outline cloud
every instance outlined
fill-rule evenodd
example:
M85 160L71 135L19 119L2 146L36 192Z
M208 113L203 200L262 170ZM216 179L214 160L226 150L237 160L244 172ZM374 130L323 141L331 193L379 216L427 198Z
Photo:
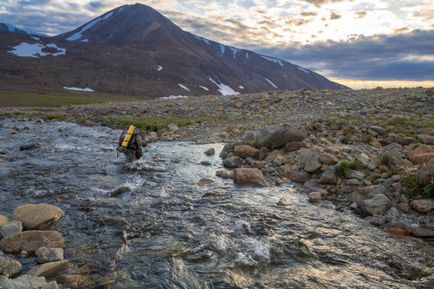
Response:
M341 18L341 15L335 12L332 12L330 16L331 21L332 20L336 20Z
M340 2L349 2L353 0L304 0L304 1L314 5L318 7L322 6L322 5L331 3Z
M366 16L367 14L367 12L365 11L357 11L355 14L359 17L357 18L362 18Z
M330 77L372 80L434 80L434 30L428 31L413 31L409 33L389 36L385 35L372 37L360 37L356 40L349 42L336 42L330 41L326 43L311 45L295 48L290 47L276 50L266 48L262 49L258 48L264 53L272 54L273 56L282 58L309 68L323 73Z

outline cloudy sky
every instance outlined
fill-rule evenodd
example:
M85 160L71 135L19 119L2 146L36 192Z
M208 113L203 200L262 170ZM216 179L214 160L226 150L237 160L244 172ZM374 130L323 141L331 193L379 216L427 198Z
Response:
M134 1L106 0L99 1L89 0L0 0L0 21L52 35L69 31L110 9L126 4L139 2L149 5L158 10L185 30L216 41L282 58L314 70L332 79L355 88L382 86L434 86L434 0L272 0L268 1L252 0L162 0Z

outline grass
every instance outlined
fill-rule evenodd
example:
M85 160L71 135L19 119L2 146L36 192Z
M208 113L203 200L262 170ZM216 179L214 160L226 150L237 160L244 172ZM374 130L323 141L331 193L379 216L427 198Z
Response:
M355 160L351 162L347 161L348 160L343 160L336 166L335 171L336 169L336 174L341 177L347 177L349 174L351 170L357 170L361 168L361 163L359 160Z
M392 166L393 162L393 160L391 156L389 154L385 153L386 154L382 154L379 159L379 163L382 165L384 165L388 167Z
M104 94L68 91L62 92L54 92L48 93L38 92L34 93L30 92L0 91L0 107L57 107L67 105L73 105L94 104L105 103L111 101L128 101L141 99L137 97L131 97L119 96Z

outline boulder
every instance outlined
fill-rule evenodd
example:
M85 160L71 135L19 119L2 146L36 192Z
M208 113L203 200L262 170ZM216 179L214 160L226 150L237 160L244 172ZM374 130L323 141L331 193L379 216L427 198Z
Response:
M234 174L234 183L242 185L263 185L265 184L265 180L261 170L260 170L256 168L238 168L240 169L235 169Z
M434 199L417 199L419 200L415 200L411 201L410 206L415 210L422 213L426 213L434 209Z
M416 149L409 153L409 158L412 163L417 164L422 164L427 163L434 159L434 150L431 146L427 145L421 145L416 148Z
M424 238L433 238L434 236L434 230L428 228L420 227L415 227L417 228L413 228L412 233L414 236Z
M311 191L308 195L309 202L313 203L317 203L317 202L321 201L321 193L316 191L312 192Z
M308 191L313 192L317 192L321 193L322 196L326 196L328 193L328 191L322 188L317 182L313 181L308 181L304 183L303 187L307 189Z
M64 248L64 239L60 233L55 231L26 231L20 233L8 236L0 240L0 250L1 250L7 253L17 254L22 251L26 251L30 253L34 253L38 249L42 247L53 248Z
M420 141L425 144L430 145L434 145L434 136L430 135L422 134L417 136Z
M387 188L383 185L379 184L381 185L373 185L360 188L358 190L360 193L368 198L378 194L385 194L388 192Z
M285 150L288 152L298 151L299 150L303 147L303 143L301 142L287 142L285 146Z
M42 247L37 250L36 249L35 255L36 253L38 263L45 263L63 260L64 258L64 250L61 248L50 248Z
M290 205L290 203L288 199L283 197L278 201L277 205L279 206L286 207Z
M3 215L0 215L0 226L4 224L8 223L8 217Z
M0 288L5 289L51 289L50 287L46 287L50 284L46 282L46 281L44 277L39 277L27 275L24 275L14 279L0 278Z
M213 156L215 153L215 149L214 148L211 148L207 149L204 153L208 156Z
M216 172L216 176L224 179L233 179L234 175L233 171L225 170L220 170Z
M376 194L371 198L363 201L362 203L362 207L365 212L372 215L378 214L382 214L389 210L391 208L392 204L392 203L388 197L387 197L383 194Z
M257 158L259 153L259 150L250 146L251 145L239 145L234 148L234 152L236 156L243 158L247 158L248 157L253 158Z
M335 166L331 166L324 171L320 178L319 183L324 184L337 184L338 178L336 172Z
M7 277L11 277L17 275L22 270L22 266L20 262L9 256L5 254L0 251L0 275L3 275Z
M322 165L319 159L320 153L321 152L317 149L314 148L310 149L306 149L302 151L301 152L299 156L299 161L302 165L305 171L312 173L316 171L321 168Z
M13 215L14 219L21 221L23 225L24 229L28 230L39 229L43 229L47 227L55 222L64 216L63 210L58 207L48 204L27 204L19 207L15 209Z
M410 236L412 233L412 227L407 224L401 221L396 221L384 225L382 228L384 231L390 234L400 236Z
M425 186L433 182L434 182L434 164L433 164L422 167L420 170L416 175L416 177L417 183L423 186Z
M303 141L307 136L307 132L301 127L288 124L284 124L282 125L265 127L260 130L256 137L256 144L260 147L264 146L270 149L282 148L289 142L296 142Z
M285 177L286 177L292 181L295 182L303 183L310 180L311 179L311 175L308 173L304 171L290 171L286 173L285 172Z
M319 158L320 162L324 164L333 165L337 163L338 161L338 160L334 155L324 152L320 154Z
M69 268L69 261L67 260L60 260L62 261L51 262L39 265L39 266L34 267L27 272L26 275L38 276L39 277L48 277L53 276Z
M233 157L226 158L223 162L224 167L229 168L240 168L243 166L244 162L245 161L241 158L237 156L233 156Z
M0 236L1 238L18 233L22 232L23 228L22 223L19 221L14 220L6 224L0 226Z

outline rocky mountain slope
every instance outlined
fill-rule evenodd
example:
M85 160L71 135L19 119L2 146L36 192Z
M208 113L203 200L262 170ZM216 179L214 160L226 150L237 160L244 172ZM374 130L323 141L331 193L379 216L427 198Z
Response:
M194 35L181 29L155 10L145 5L137 4L122 6L106 13L72 31L50 38L37 38L8 30L0 31L0 57L4 60L0 68L0 86L6 89L15 89L61 90L65 87L87 88L99 92L119 94L159 96L180 95L233 94L273 90L318 89L346 89L346 87L330 81L324 77L312 71L282 60L262 55L246 50L228 46Z

